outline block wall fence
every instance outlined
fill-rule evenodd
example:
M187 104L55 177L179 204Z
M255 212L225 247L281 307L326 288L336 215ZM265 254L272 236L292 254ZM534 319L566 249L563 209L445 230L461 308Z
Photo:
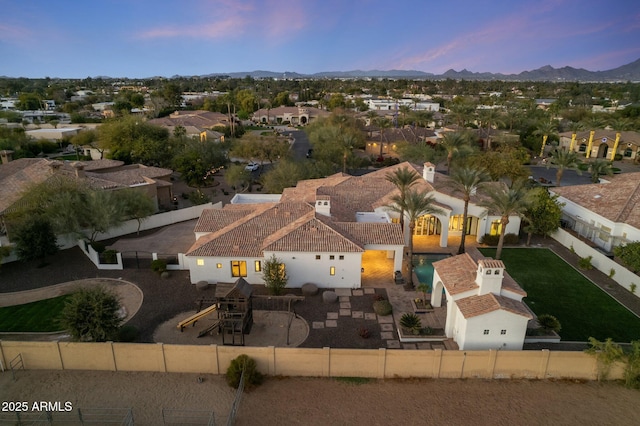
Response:
M319 377L362 377L382 379L401 378L428 378L531 379L570 379L597 380L597 363L595 357L582 352L538 351L501 351L497 350L479 351L409 350L377 349L370 350L321 348L239 347L211 345L175 345L169 344L46 342L0 341L0 360L6 371L11 360L21 355L25 369L121 371L212 374L224 374L232 359L241 354L246 354L255 360L260 371L269 375ZM609 379L621 379L624 375L622 365L614 365L609 375Z

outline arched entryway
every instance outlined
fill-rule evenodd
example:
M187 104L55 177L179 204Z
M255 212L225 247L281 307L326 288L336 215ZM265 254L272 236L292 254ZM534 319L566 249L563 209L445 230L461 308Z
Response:
M607 144L606 143L602 143L599 147L597 157L602 158L606 158L609 148Z

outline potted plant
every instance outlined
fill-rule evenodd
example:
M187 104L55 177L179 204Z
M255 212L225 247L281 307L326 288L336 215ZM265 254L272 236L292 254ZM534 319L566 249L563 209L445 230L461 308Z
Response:
M415 313L426 313L432 311L433 307L428 299L427 295L430 290L430 285L422 283L417 286L417 290L423 293L423 298L416 298L412 300L412 306Z

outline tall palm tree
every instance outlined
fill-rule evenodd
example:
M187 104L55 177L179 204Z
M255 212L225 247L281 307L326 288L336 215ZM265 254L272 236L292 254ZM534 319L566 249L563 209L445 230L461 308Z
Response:
M487 140L487 144L486 148L491 150L491 131L494 125L498 126L503 125L503 115L501 111L497 109L492 108L490 109L482 110L479 115L479 119L484 128L486 128Z
M386 180L395 185L400 192L400 198L405 199L407 192L414 184L422 178L414 171L405 166L401 168L397 169L390 173L387 173ZM400 210L400 223L403 230L404 230L404 210Z
M416 127L428 127L433 120L435 114L431 111L424 111L412 111L411 117Z
M462 195L464 203L461 239L458 254L461 254L465 252L465 241L468 218L468 207L471 196L475 193L479 186L486 182L490 181L490 176L484 169L464 167L455 169L450 176L449 184L455 193Z
M590 163L588 171L591 173L591 181L594 183L599 183L599 177L605 175L609 176L613 175L613 170L612 163L604 159L596 159Z
M440 142L440 146L444 148L447 154L447 173L450 173L452 161L456 154L464 154L470 152L472 149L469 143L469 139L466 134L459 132L445 132Z
M383 117L380 117L375 120L376 124L379 128L380 136L380 147L379 156L382 157L383 153L383 143L384 131L392 126L392 122L387 118Z
M556 175L556 186L560 186L562 177L565 170L570 169L575 169L578 174L581 174L581 172L578 168L580 162L575 152L566 150L557 149L553 151L553 152L549 162L548 161L547 168L553 165L557 168Z
M505 232L511 216L522 216L529 205L529 199L528 192L522 184L517 184L509 188L505 186L501 186L497 188L488 189L483 192L489 197L478 205L488 208L490 214L500 216L501 229L496 254L496 260L500 259L504 242Z
M406 215L409 222L410 235L407 253L408 257L407 261L408 267L408 286L413 287L413 266L412 262L413 250L413 235L417 220L422 216L430 214L443 214L442 210L434 205L435 201L434 197L429 195L425 192L419 192L415 189L409 189L403 198L398 194L391 198L393 204L389 206L390 210L400 213L401 212Z
M543 121L538 124L536 130L534 131L534 135L541 136L543 137L543 140L540 152L540 157L542 157L544 153L544 149L548 138L553 137L557 137L558 132L557 123L550 121Z

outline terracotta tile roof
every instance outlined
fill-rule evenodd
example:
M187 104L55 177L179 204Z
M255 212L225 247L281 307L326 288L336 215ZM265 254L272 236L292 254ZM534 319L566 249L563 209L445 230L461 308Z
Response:
M166 117L159 118L148 120L149 123L166 127L173 127L177 126L188 127L195 127L201 129L211 128L219 126L225 126L229 124L229 118L225 114L214 112L199 110L197 111L177 111Z
M263 250L270 251L320 252L363 252L364 248L359 244L351 240L329 224L322 221L315 217L315 213L311 212L265 239L263 245Z
M471 318L493 312L499 310L503 310L518 315L522 316L528 319L532 319L532 315L523 302L490 293L479 296L476 295L457 300L456 304L465 318Z
M158 167L150 167L139 165L139 167L122 169L104 173L96 173L92 175L98 178L128 186L140 185L141 184L150 183L149 178L151 182L155 179L169 176L172 172L172 170Z
M0 213L4 212L21 198L24 191L30 186L41 183L53 176L53 171L49 165L51 162L46 159L19 159L0 166Z
M95 171L108 168L113 168L123 166L124 162L119 160L105 159L100 159L98 160L88 161L84 161L80 162L84 167L84 171Z
M305 203L283 202L275 204L269 203L262 205L258 204L253 212L239 220L219 230L197 240L186 254L190 256L225 256L262 257L262 246L265 238L276 232L307 213L315 211L312 207Z
M397 245L404 246L404 240L402 230L399 223L382 223L360 222L336 222L335 227L351 237L356 241L363 245L370 244Z
M255 205L251 204L244 204L242 209L238 208L226 208L230 206L240 206L238 205L229 205L222 209L207 209L203 211L195 227L194 232L198 233L205 232L216 232L221 229L240 220L255 210Z
M451 295L460 294L472 290L476 290L480 287L475 283L477 264L468 253L467 253L433 262L433 267L440 277L444 286Z
M552 192L603 217L617 223L625 223L636 228L640 229L640 173L626 173L613 178L609 184L591 184L551 188Z

